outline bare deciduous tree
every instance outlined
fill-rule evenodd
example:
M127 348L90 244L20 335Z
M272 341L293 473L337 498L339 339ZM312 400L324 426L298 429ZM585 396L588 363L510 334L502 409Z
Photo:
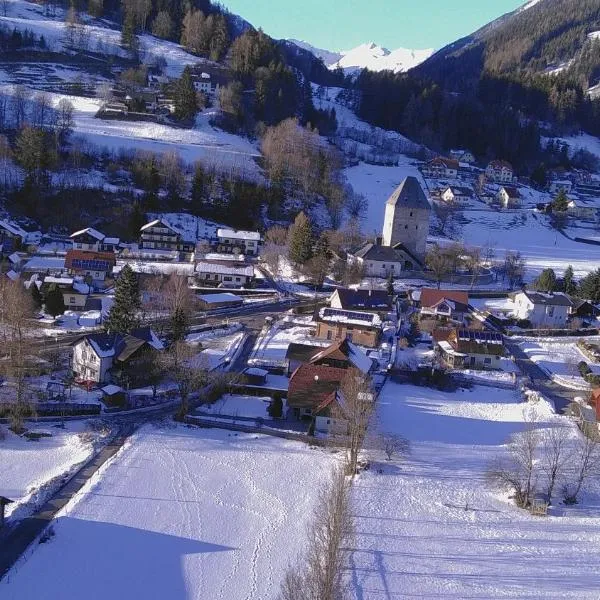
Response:
M397 434L391 433L385 433L381 435L380 440L381 448L385 454L388 461L391 461L395 455L406 455L410 450L410 442L405 438Z
M26 116L26 106L29 93L25 87L21 85L15 85L13 90L12 99L12 105L11 105L14 127L17 129L21 128L25 122Z
M565 469L571 458L570 437L570 427L559 425L544 430L541 437L541 469L546 480L546 497L550 504L557 481L564 473Z
M567 504L573 504L577 503L579 494L586 482L589 478L600 474L600 440L597 431L592 432L587 432L591 435L580 435L572 457L575 473L575 481L564 486L563 490L564 502Z

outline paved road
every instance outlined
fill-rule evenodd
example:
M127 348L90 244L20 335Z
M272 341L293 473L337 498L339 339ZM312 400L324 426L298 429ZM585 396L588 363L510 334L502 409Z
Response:
M104 464L119 451L127 439L136 430L136 425L132 422L123 422L115 438L91 459L34 514L24 519L0 535L0 580L5 575L27 549L51 522L59 511L79 492L84 485L98 470Z
M575 397L582 395L582 392L565 388L554 382L548 374L535 363L530 360L528 356L517 343L507 340L506 345L510 352L515 358L515 362L523 374L528 376L531 380L531 387L539 392L547 398L554 402L555 408L558 413L564 412L568 405L572 402Z

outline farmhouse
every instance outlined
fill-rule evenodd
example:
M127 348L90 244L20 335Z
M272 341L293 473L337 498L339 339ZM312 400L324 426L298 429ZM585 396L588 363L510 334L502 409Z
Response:
M500 188L497 194L497 201L505 208L512 208L516 207L520 205L521 197L519 192L517 188L513 186L504 186Z
M392 298L384 290L365 290L361 289L357 290L340 288L334 291L329 300L329 306L332 308L355 311L366 311L387 314L392 310L393 306Z
M452 179L457 177L458 174L459 164L458 160L451 158L437 157L425 163L422 167L422 172L424 176L432 178L448 178Z
M259 232L251 231L239 231L228 229L223 229L219 228L217 232L218 251L228 253L241 253L256 256L258 253L261 237Z
M485 172L486 177L492 181L499 183L513 183L514 171L512 165L506 161L502 160L493 160L488 165Z
M573 306L572 300L565 293L547 293L528 291L522 291L514 295L514 315L517 319L529 321L533 327L548 328L564 328L569 317L569 313Z
M107 383L114 377L118 377L129 366L132 371L131 376L141 375L143 370L139 370L139 362L147 352L163 351L163 345L150 328L142 328L133 331L129 334L122 334L100 333L87 335L73 344L72 371L79 380L100 383Z
M346 339L359 345L374 348L379 344L381 333L381 318L375 313L352 311L330 308L321 308L315 320L317 325L316 338L330 340L342 340Z
M421 316L447 319L453 321L462 322L469 311L469 300L467 292L455 290L448 290L429 288L422 288L420 295L420 312Z
M445 189L441 196L444 201L448 203L456 203L465 202L473 198L474 195L472 190L470 188L459 186L450 186Z
M409 272L422 269L422 265L419 259L415 256L401 243L398 244L394 247L368 243L353 254L348 255L349 262L359 265L363 269L366 276L371 277L388 278L390 275L395 276L403 272Z
M461 328L457 328L449 330L435 330L433 336L444 362L453 368L488 369L500 369L500 359L505 353L503 338L501 334L482 330L472 330Z

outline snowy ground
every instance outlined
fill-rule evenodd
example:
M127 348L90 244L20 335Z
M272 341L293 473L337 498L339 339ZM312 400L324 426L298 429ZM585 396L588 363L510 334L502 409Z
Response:
M600 365L592 363L576 346L576 340L570 339L566 340L542 341L535 338L519 343L521 347L531 360L551 376L554 381L560 385L571 389L582 390L589 390L590 386L581 376L577 366L580 361L586 361L594 374L600 374Z
M0 494L16 502L7 506L7 517L22 518L31 511L33 504L44 500L51 481L68 472L91 455L92 445L80 435L87 429L84 423L68 422L64 430L56 428L51 425L31 427L31 431L49 432L53 436L49 438L42 438L38 441L29 441L6 430L5 426L0 426L7 437L0 439Z
M310 337L310 333L315 329L307 326L292 327L285 329L281 329L281 324L277 323L262 337L258 339L252 354L252 359L266 360L271 361L283 361L290 343L299 343L320 346L318 345L327 346L327 342Z
M484 476L490 461L497 456L508 436L522 427L524 406L514 392L475 387L471 390L448 394L424 388L388 383L383 390L379 405L379 429L399 433L411 440L412 452L407 462L381 462L359 476L354 485L355 549L351 556L348 577L352 592L349 598L365 600L385 600L405 598L438 599L560 598L597 599L600 576L596 567L600 558L600 514L597 494L592 497L597 507L555 508L563 516L533 517L491 489ZM541 422L557 422L548 405L543 401L535 406Z
M243 396L239 395L226 394L214 404L199 407L199 411L217 416L245 417L254 419L259 418L269 418L267 411L269 405L271 401L270 397Z
M319 485L328 477L335 460L330 453L273 437L179 427L156 428L148 425L135 435L130 445L121 452L100 477L55 521L55 535L48 543L36 546L33 554L0 584L0 596L5 600L43 598L47 600L103 600L107 598L143 598L147 600L224 600L275 599L286 568L306 544L306 525L312 511Z

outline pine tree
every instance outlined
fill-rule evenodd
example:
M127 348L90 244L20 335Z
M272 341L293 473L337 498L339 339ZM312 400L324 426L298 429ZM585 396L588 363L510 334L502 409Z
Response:
M561 189L552 203L552 209L557 212L565 212L568 208L569 200L564 190Z
M198 162L196 163L191 187L191 196L192 210L197 214L203 214L205 208L206 190L206 178L202 164Z
M273 395L272 401L269 405L267 410L269 415L273 418L281 418L283 411L283 402L280 394L277 393Z
M34 305L37 309L41 309L43 302L43 297L38 287L35 283L32 283L30 288L31 290L31 294Z
M177 82L175 88L174 102L175 106L175 117L181 120L186 120L194 117L198 109L196 92L193 83L189 66L186 66L181 77Z
M116 283L115 290L114 302L104 323L104 327L107 332L116 333L127 333L139 326L138 311L141 305L139 286L138 278L129 265L125 265L122 270Z
M549 268L548 269L544 269L536 281L535 284L536 289L543 292L555 292L557 285L557 280L556 275L553 269Z
M595 303L600 302L600 268L594 272L590 273L581 280L579 287L579 296L582 298L587 299Z
M171 323L172 333L171 337L173 342L183 341L189 330L189 321L188 316L184 310L177 308L171 316Z
M577 284L574 278L574 274L573 267L569 264L564 273L563 278L563 288L565 292L570 295L573 295L577 293Z
M52 284L47 291L45 298L45 312L54 317L64 313L65 308L63 294L59 287L56 284ZM34 283L32 287L37 287Z
M312 227L304 212L300 212L297 216L293 224L289 230L289 257L292 262L298 265L302 265L311 259L313 255L313 234Z

